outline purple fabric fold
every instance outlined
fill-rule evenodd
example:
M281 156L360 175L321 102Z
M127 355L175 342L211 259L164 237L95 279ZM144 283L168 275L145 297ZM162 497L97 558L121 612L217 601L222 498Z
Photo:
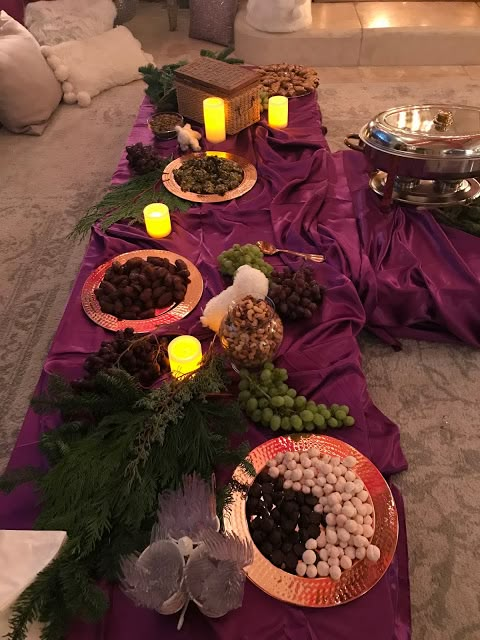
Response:
M326 253L326 264L312 264L317 280L327 288L323 308L313 320L288 324L277 362L290 371L289 383L316 402L349 404L357 423L352 429L330 430L329 434L347 441L369 457L386 476L407 469L400 445L398 428L372 404L367 388L356 336L366 324L382 326L382 309L390 332L389 316L384 303L394 304L397 288L411 282L411 294L425 314L425 278L408 279L398 262L398 285L392 273L393 292L382 279L389 270L390 250L384 250L380 230L369 237L367 223L381 226L371 202L361 209L360 204L369 199L348 154L330 154L321 125L321 117L314 95L290 102L290 126L284 131L271 130L263 120L218 147L248 158L257 167L259 178L254 188L242 198L223 204L195 206L186 213L172 213L172 235L159 241L149 238L142 227L116 224L105 233L95 226L77 278L44 367L37 391L44 389L50 373L60 373L72 378L80 375L84 358L112 335L92 323L82 311L80 297L82 287L91 270L119 253L144 248L168 249L185 256L197 265L204 279L205 289L199 305L187 318L162 330L166 333L191 333L208 342L213 335L200 326L199 318L207 300L227 286L219 273L216 256L235 242L242 243L266 240L293 249ZM137 608L116 588L111 589L111 609L103 623L95 626L77 623L69 636L70 640L178 638L188 640L229 640L272 639L313 640L324 638L371 640L407 640L410 636L408 565L403 503L399 492L393 489L400 519L399 545L393 563L379 583L363 597L340 607L315 610L280 603L247 582L243 607L218 620L206 619L191 604L182 632L176 633L177 619ZM0 528L29 528L39 508L31 488L22 487L9 496L0 496ZM52 416L37 416L29 410L9 465L42 464L36 445L43 430L56 426ZM145 123L153 108L145 100L127 143L154 142ZM252 448L272 436L271 432L251 424L247 435ZM124 153L112 182L118 185L131 177ZM271 259L274 265L300 266L300 259L282 256ZM164 155L177 153L174 141L154 145ZM411 319L402 303L392 315L402 312L401 322L408 325ZM445 309L438 321L444 321L448 313ZM413 310L415 322L421 317Z
M380 200L368 187L368 166L364 157L356 151L341 152L344 170L352 200L352 214L358 226L359 258L351 275L366 311L366 326L384 340L394 344L398 338L411 338L423 340L465 343L480 347L480 316L479 312L480 280L480 240L464 232L439 224L430 212L397 204L386 214L380 210Z

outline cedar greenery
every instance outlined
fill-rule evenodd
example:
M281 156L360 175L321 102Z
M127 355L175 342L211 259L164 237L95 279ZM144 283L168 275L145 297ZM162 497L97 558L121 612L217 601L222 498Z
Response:
M480 237L480 205L474 203L467 205L460 205L433 210L432 212L437 221L441 223L461 230L467 233Z
M125 183L117 186L112 186L99 203L93 205L77 223L69 237L84 237L95 223L99 222L104 231L114 224L123 221L129 221L129 224L143 223L143 208L152 202L160 201L166 204L171 211L179 210L183 212L188 210L192 204L171 194L163 185L162 178L163 171L171 159L164 159L161 168L143 175L134 177Z
M45 622L41 640L63 640L73 617L93 622L101 619L108 607L107 595L96 584L97 580L118 581L122 557L141 550L147 546L156 513L158 492L180 486L183 475L195 472L208 481L218 466L242 464L247 472L254 475L253 466L244 458L249 450L246 442L233 449L229 437L246 429L238 403L224 393L228 383L225 364L220 357L209 354L195 375L164 381L159 388L146 390L122 368L99 373L94 377L92 390L78 390L62 378L52 377L46 394L33 400L35 410L42 413L59 411L62 424L41 436L40 447L49 464L48 470L29 468L7 472L0 480L0 491L9 492L18 484L33 481L38 491L42 510L35 526L38 530L67 530L68 540L57 557L22 594L13 607L9 640L24 640L28 626L34 620ZM245 489L236 483L232 486L219 488L217 502L220 514L232 496L233 491Z

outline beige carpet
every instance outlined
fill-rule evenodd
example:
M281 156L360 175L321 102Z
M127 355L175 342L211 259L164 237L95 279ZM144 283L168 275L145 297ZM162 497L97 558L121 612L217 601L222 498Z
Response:
M14 136L0 129L0 171L2 224L0 228L1 269L0 286L0 401L3 408L0 425L1 463L5 464L14 443L49 344L54 334L85 247L71 244L64 239L74 223L108 186L144 92L140 82L99 95L89 109L61 106L42 138ZM478 532L480 438L478 434L480 353L467 348L406 341L403 351L398 353L366 336L361 340L370 392L381 410L400 425L404 450L410 463L410 470L397 479L406 500L410 556L414 640L476 640L480 639L479 589L480 561L475 554ZM415 83L394 79L402 73L380 82L358 82L353 70L323 72L319 97L332 148L340 148L345 134L357 131L368 117L389 106L429 101L480 104L480 87L455 68L430 81L428 69L418 73ZM179 32L170 35L164 11L157 5L144 3L130 27L160 64L177 60L209 45L187 39L188 14L181 12ZM392 640L376 637L372 629L372 640Z

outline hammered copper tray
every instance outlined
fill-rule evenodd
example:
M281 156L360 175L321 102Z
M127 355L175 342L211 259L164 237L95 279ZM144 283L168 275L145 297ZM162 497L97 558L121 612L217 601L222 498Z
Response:
M165 188L175 195L183 199L194 202L205 203L215 203L228 201L240 197L252 189L257 180L257 172L255 167L244 158L227 152L215 151L207 151L205 152L194 153L179 157L167 165L164 171L162 178ZM244 173L243 179L239 186L227 192L223 195L213 194L200 194L188 191L183 191L180 186L176 181L174 175L174 170L178 169L184 162L196 157L200 158L207 156L215 156L233 161L241 167Z
M90 274L83 286L81 296L82 306L87 315L97 324L110 331L117 331L130 327L134 329L135 333L146 333L154 330L160 326L170 324L184 318L196 307L203 293L203 279L196 266L183 256L167 251L153 250L138 250L118 255L101 265ZM190 272L190 282L187 288L184 300L182 302L163 309L155 309L156 314L154 318L143 320L122 320L102 311L94 292L98 288L104 277L105 273L115 260L123 264L132 257L139 257L145 259L149 257L167 258L171 263L180 258L186 263Z
M288 603L309 607L329 607L349 602L365 594L381 579L393 559L397 543L398 533L398 517L396 507L389 487L378 469L364 456L348 444L329 436L317 435L300 436L286 436L272 439L255 448L248 456L258 474L263 469L268 461L280 452L305 450L315 446L323 453L345 457L352 454L357 460L355 471L367 487L373 503L375 528L372 542L381 549L381 557L377 563L372 563L365 559L354 563L351 569L343 572L340 580L335 581L328 577L311 579L292 575L276 567L266 559L254 545L254 562L244 570L252 582L271 596ZM226 529L253 543L249 532L246 514L246 496L236 491L230 513L226 512L224 517ZM239 467L234 471L234 478L250 486L255 480Z

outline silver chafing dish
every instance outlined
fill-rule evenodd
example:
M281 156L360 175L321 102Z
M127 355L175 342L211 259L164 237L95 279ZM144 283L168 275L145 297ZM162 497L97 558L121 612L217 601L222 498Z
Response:
M370 181L371 188L382 197L382 204L387 207L395 200L415 205L440 207L455 204L466 204L480 195L480 108L437 104L396 107L383 112L362 127L359 134L350 134L344 141L349 148L365 153L374 171Z

